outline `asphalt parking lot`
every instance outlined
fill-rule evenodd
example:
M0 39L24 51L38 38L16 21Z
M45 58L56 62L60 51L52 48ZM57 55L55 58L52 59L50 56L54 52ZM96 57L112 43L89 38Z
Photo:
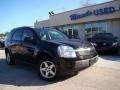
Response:
M41 80L35 70L32 66L21 63L17 63L17 65L9 66L5 63L5 59L4 50L0 50L0 90L120 90L120 56L114 55L103 55L99 57L99 61L97 63L90 67L86 69L80 71L78 75L73 76L69 77L61 77L61 79L57 81L50 82Z

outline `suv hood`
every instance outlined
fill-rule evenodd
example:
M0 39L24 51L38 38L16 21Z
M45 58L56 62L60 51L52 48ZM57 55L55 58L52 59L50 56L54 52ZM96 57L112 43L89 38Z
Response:
M65 45L70 46L76 49L76 48L80 48L80 47L84 48L88 47L92 47L92 46L89 42L85 41L81 41L76 39L69 39L67 40L50 40L50 42L59 44L60 45Z

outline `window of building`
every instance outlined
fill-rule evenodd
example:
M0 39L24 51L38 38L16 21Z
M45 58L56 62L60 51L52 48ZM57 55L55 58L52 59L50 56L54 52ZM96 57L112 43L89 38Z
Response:
M99 33L103 33L107 32L107 23L105 22L98 22L96 23L91 23L85 24L85 34L86 38L90 38L93 37L94 34Z
M107 32L107 23L105 22L100 22L99 25L99 32Z
M99 32L99 23L94 23L91 25L92 27L91 26L92 30L91 28L92 32L93 35Z
M73 32L74 38L78 39L79 37L79 32L78 32L80 27L78 26L80 25L74 25L73 28Z
M91 37L92 33L92 24L85 24L85 31L86 37Z
M70 26L63 26L63 31L67 36L68 34L68 27Z
M78 34L79 26L80 25L75 24L77 25L68 25L63 27L63 32L67 35L68 35L69 38L73 38L78 39L79 37L79 32Z

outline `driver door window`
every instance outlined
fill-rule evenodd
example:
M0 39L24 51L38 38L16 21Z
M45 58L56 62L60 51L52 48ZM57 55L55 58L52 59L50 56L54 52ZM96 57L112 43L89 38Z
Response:
M43 40L49 40L49 36L48 35L45 31L41 31L40 34L40 39Z
M31 30L24 30L22 39L24 42L25 37L29 37L34 38L33 33Z

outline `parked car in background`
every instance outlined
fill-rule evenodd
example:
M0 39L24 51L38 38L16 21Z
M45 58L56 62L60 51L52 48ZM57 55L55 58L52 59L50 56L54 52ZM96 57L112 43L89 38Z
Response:
M98 52L105 51L103 52L107 51L112 52L110 51L117 53L118 51L118 42L117 37L113 36L113 34L111 33L99 33L95 34L92 38L90 38L87 40L92 43Z
M4 41L2 39L0 42L0 48L3 48L4 46Z
M6 61L8 65L10 65L15 64L15 60L18 60L33 64L36 66L41 77L46 80L53 80L55 79L62 74L69 74L76 73L81 69L89 66L93 64L98 60L98 56L94 46L87 42L83 42L85 43L75 40L70 40L66 35L59 31L58 30L45 28L43 29L39 29L27 27L21 27L19 28L13 29L8 36L5 42L5 47Z
M118 55L120 55L120 45L119 43L118 50Z

